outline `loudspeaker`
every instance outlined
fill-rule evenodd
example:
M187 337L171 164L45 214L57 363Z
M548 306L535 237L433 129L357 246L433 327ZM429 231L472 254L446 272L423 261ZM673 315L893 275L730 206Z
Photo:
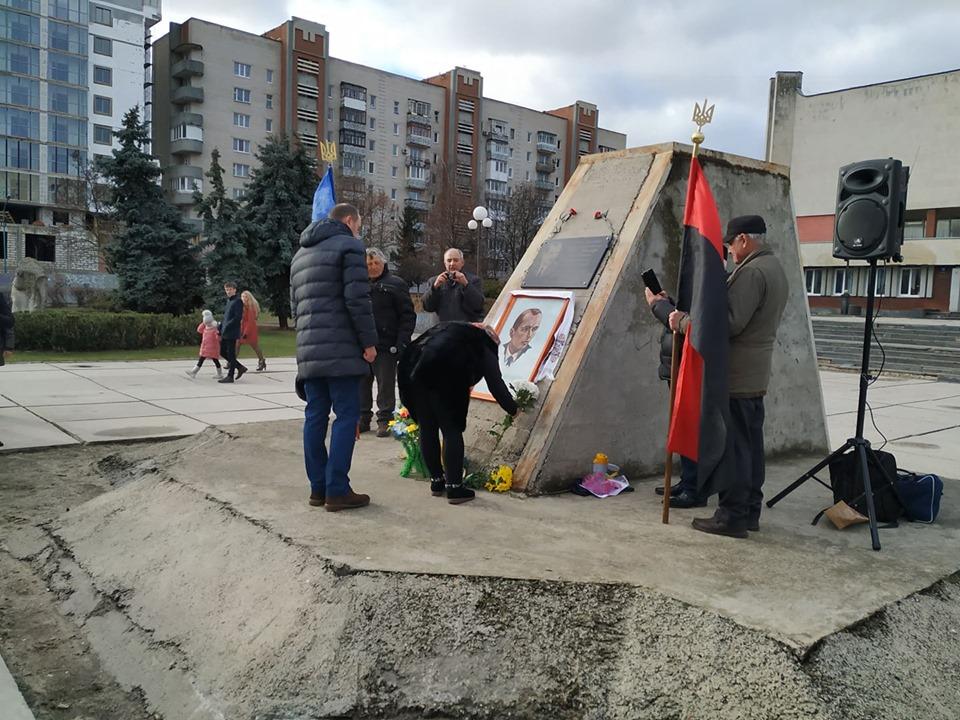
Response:
M866 259L891 259L898 262L902 260L900 250L903 240L904 219L909 169L898 160L889 158L856 162L840 168L838 186L833 251L833 257L849 260Z

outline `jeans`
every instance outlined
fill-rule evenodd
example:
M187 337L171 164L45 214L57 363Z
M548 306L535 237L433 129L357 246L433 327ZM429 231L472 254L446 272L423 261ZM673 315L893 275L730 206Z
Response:
M359 390L360 376L314 378L304 381L307 402L303 434L305 465L312 493L327 497L343 496L351 492L348 475L350 470L360 412ZM331 407L336 415L330 434L329 454L325 443Z
M365 425L369 425L372 419L373 391L372 393L374 378L377 385L377 411L376 415L378 423L386 423L393 419L396 403L395 389L396 385L397 363L397 356L390 354L388 350L379 351L372 367L372 374L363 377L361 381L361 422Z
M718 519L735 526L742 526L750 520L758 520L761 513L765 475L763 424L765 415L763 397L750 398L731 398L729 402L731 426L728 430L727 453L732 452L735 465L733 484L719 495Z

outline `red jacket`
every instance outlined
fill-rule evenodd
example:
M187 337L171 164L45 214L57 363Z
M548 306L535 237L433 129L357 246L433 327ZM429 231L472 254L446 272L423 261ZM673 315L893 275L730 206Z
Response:
M201 322L197 328L197 332L202 335L201 345L199 355L201 357L215 359L219 359L220 341L220 335L215 324L208 326Z

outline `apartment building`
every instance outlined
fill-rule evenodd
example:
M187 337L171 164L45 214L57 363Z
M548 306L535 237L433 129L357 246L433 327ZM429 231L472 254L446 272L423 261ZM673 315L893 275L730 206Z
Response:
M133 106L144 105L149 84L150 27L160 20L160 0L0 0L0 245L4 258L4 284L8 283L18 260L29 256L49 265L51 271L80 274L72 284L97 284L97 274L101 261L96 242L87 229L90 206L88 195L89 165L96 155L108 154L114 145L113 131L118 128L123 114Z
M778 72L771 82L767 132L766 160L791 166L791 183L809 304L814 311L837 312L843 293L849 293L852 305L864 307L867 290L867 266L863 263L847 263L832 256L838 168L859 160L892 157L911 167L901 264L891 263L879 267L875 290L885 313L898 312L911 314L960 312L960 182L955 171L960 153L954 141L953 120L960 112L960 70L956 70L809 95L802 93L802 72Z
M329 56L329 33L323 25L295 18L259 36L193 18L177 26L155 43L154 148L164 170L164 187L187 219L199 227L192 201L193 188L201 188L213 148L219 149L231 194L239 198L255 161L251 153L270 133L282 131L296 136L304 146L314 149L321 164L321 145L337 147L336 169L342 178L381 190L394 202L428 213L443 190L453 188L489 206L495 218L503 216L510 193L518 183L532 181L543 194L544 208L551 206L583 154L625 148L626 135L599 127L597 106L579 101L558 110L543 112L485 98L482 74L461 67L423 81Z

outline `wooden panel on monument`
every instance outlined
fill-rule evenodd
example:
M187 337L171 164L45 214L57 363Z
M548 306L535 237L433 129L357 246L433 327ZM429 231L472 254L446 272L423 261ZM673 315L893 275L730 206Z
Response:
M582 157L580 163L490 311L488 321L503 316L516 291L535 293L555 289L573 293L574 314L553 377L539 381L540 397L533 409L518 416L499 442L490 430L503 427L504 413L495 402L471 401L465 437L468 458L474 467L505 465L514 468L514 488L535 494L564 491L590 470L593 454L603 451L633 481L662 472L668 413L668 387L658 376L660 341L665 329L652 315L644 297L643 271L653 267L667 292L675 294L683 230L683 212L692 148L673 143ZM827 451L826 425L786 168L751 159L701 150L700 161L713 192L722 224L733 216L760 211L766 218L768 244L781 263L789 281L789 293L774 352L771 382L765 400L765 444L767 453ZM547 347L554 324L544 319L527 327L503 322L500 339L504 346L525 342L533 347ZM501 351L501 366L510 362L507 351Z
M611 235L592 237L573 237L553 238L543 243L534 259L521 284L521 288L534 289L580 289L589 287L612 240Z

